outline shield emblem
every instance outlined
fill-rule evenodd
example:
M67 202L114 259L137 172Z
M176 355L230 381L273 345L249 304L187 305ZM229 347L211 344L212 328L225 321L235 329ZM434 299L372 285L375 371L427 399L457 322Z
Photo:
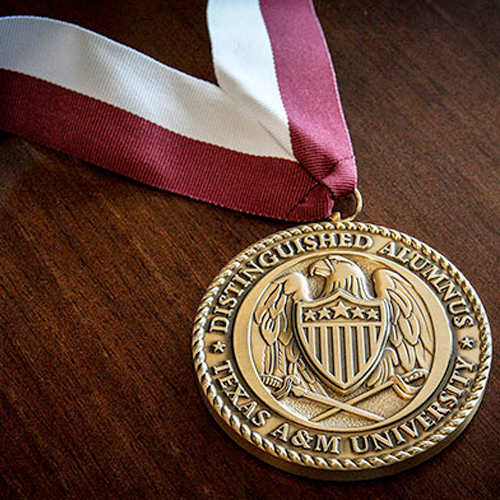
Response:
M341 289L328 297L306 302L297 302L295 314L298 340L304 354L320 377L342 394L347 394L361 385L367 378L381 358L389 332L388 305L384 300L365 300L355 297Z

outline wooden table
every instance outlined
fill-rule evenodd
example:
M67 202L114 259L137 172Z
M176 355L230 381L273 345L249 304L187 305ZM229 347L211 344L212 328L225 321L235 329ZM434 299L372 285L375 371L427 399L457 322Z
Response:
M1 133L0 166L0 301L0 497L49 499L162 498L395 498L408 499L497 498L500 484L499 374L494 368L483 404L468 430L452 445L429 462L391 478L355 484L336 484L298 478L265 465L234 444L217 426L200 400L192 364L190 344L191 324L204 289L224 263L245 246L287 224L237 213L156 190L6 133ZM410 233L442 251L468 276L483 299L497 341L500 318L499 157L500 7L497 1L438 0L423 1L317 1L317 8L336 65L343 102L357 156L366 209L360 218ZM1 14L36 14L71 21L131 46L192 75L214 81L203 0L149 1L98 2L28 1L3 0Z

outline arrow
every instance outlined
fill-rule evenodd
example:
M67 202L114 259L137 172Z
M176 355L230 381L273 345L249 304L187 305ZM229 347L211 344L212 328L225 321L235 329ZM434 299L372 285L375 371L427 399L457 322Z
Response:
M293 395L297 397L302 397L334 408L328 412L346 411L350 413L358 415L374 421L380 422L386 419L376 414L336 400L331 398L308 391L302 387L294 386L292 390Z
M350 405L358 403L377 394L390 387L393 387L400 396L404 398L410 398L419 388L412 386L407 383L408 380L413 380L424 376L423 370L415 370L405 376L406 380L401 376L395 375L383 384L368 391L350 400L346 404ZM326 411L314 417L309 421L313 422L318 422L327 418L341 411L340 406Z

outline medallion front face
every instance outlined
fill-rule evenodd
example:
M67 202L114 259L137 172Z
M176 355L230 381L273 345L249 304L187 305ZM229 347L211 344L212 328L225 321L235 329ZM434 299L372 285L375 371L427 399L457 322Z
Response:
M248 248L226 266L207 291L195 323L193 347L196 368L206 403L223 428L250 452L283 469L307 476L344 480L360 479L390 474L424 460L441 449L461 432L478 408L488 373L491 354L490 334L484 310L471 286L454 266L432 249L407 235L373 225L349 223L316 223L280 232Z

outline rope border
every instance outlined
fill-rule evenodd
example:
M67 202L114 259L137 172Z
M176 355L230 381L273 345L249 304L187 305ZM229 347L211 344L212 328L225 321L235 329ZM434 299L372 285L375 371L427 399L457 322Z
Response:
M372 224L348 222L322 222L302 225L270 235L244 250L224 267L206 291L198 310L194 323L192 345L195 369L204 394L218 415L240 436L261 450L283 460L303 466L334 470L360 470L385 466L399 462L417 455L441 442L463 423L475 409L480 402L487 380L491 364L492 348L489 323L483 306L477 294L463 274L447 259L429 246L410 236L394 230ZM276 444L265 438L234 414L229 406L225 404L212 380L204 353L205 344L203 339L209 311L220 288L247 261L261 249L290 237L322 230L352 230L390 238L394 241L406 244L440 266L458 285L469 300L478 323L480 343L480 354L476 377L463 403L455 414L440 432L396 452L369 458L341 459L330 458L326 459L318 455L298 452Z

